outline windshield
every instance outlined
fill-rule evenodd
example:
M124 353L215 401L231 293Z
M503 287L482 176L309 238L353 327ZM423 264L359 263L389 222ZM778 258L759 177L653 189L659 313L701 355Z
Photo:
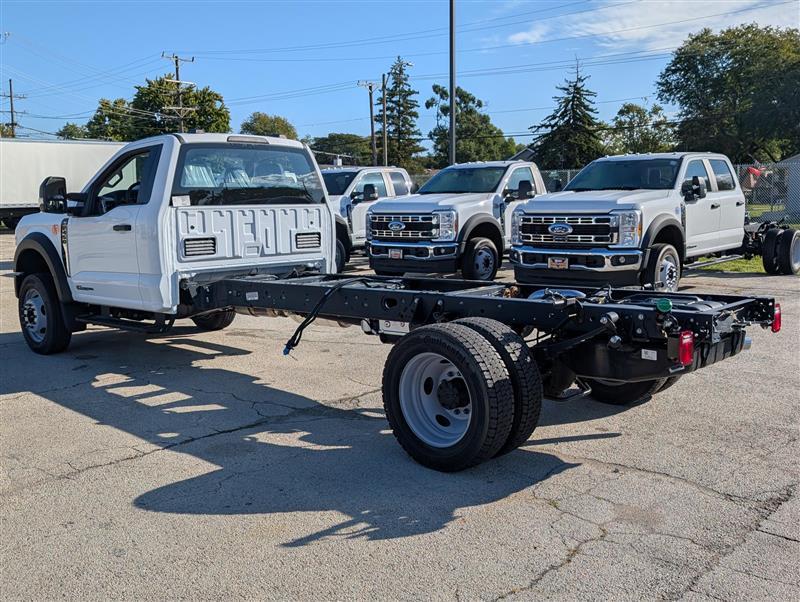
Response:
M674 186L680 162L680 159L656 159L634 160L604 160L591 163L578 173L563 190L568 191L625 190L650 189L670 189Z
M325 185L329 194L334 195L343 195L356 176L358 172L333 172L323 171L322 174Z
M462 167L458 168L448 168L439 172L420 188L417 194L456 193L488 193L496 190L506 170L506 167L485 167L467 168Z
M205 144L185 145L181 150L173 188L173 195L189 196L190 205L231 205L319 203L324 202L324 189L318 177L314 162L304 149L263 145Z

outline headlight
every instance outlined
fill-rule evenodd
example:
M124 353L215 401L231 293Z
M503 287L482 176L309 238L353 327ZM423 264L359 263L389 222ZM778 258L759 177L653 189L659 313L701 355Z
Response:
M371 226L372 218L372 212L368 211L366 214L366 219L365 230L366 240L371 240L372 238Z
M522 215L523 215L521 211L513 211L511 217L511 245L522 245L521 231L521 227L520 229Z
M634 248L639 248L642 237L642 220L640 211L635 210L633 211L621 211L613 212L611 224L612 228L616 225L618 229L618 239L616 244L611 246L619 247Z
M456 211L452 210L448 210L444 211L434 211L435 223L437 226L438 234L436 234L434 240L437 241L452 241L456 239L458 227L458 220Z

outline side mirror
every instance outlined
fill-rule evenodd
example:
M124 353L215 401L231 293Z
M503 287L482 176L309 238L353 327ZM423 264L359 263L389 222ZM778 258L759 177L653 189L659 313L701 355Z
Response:
M706 188L705 179L701 178L698 176L693 176L692 181L692 185L693 191L695 195L698 199L703 199L706 195Z
M81 215L88 199L88 195L84 193L68 193L66 196L66 205L65 212L71 215Z
M374 184L365 184L363 192L363 200L366 202L370 201L374 201L378 199L378 194L376 188Z
M66 212L66 180L62 177L51 176L46 178L41 184L39 190L39 204L41 212L56 213L62 213Z
M517 198L521 200L531 198L535 196L533 188L532 182L528 180L523 180L519 182L517 194Z

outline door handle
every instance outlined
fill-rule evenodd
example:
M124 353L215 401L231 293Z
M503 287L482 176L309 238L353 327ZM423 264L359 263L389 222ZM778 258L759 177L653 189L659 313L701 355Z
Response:
M113 230L116 231L131 231L133 227L129 224L118 224L113 226Z
M743 201L737 201L736 204L737 207L740 206L744 205L746 203Z
M716 209L720 208L720 204L718 203L713 203L710 205L710 209Z

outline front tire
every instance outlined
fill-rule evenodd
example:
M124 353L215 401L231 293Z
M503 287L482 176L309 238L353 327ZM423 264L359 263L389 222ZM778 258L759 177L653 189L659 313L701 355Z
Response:
M471 280L490 281L494 280L500 264L500 256L497 247L490 239L481 237L471 239L467 244L462 259L462 274L465 279Z
M39 273L26 276L19 290L18 311L21 329L26 342L33 352L45 355L53 354L63 351L68 347L71 340L71 333L66 326L60 302L51 276L47 273Z
M445 472L458 471L480 463L496 455L508 440L514 417L514 394L508 372L502 359L491 343L474 330L462 324L449 323L420 327L402 338L393 348L386 361L383 377L383 397L386 416L397 440L410 456L426 467Z
M784 229L780 235L777 244L777 263L782 274L787 275L796 275L800 274L800 231L792 229Z
M645 401L658 391L662 389L666 383L666 379L659 379L627 383L615 383L608 381L603 381L592 379L585 379L592 389L591 395L595 400L612 405L627 405L639 401Z
M663 243L652 245L650 252L648 263L645 270L643 281L644 285L652 285L653 289L665 292L677 292L680 280L681 272L681 268L680 255L673 245ZM660 284L664 288L659 288Z
M780 267L778 263L778 246L781 230L774 226L765 232L762 244L762 264L766 273L772 275L780 274Z
M192 317L191 319L199 329L206 331L217 331L228 327L233 322L236 315L235 311L231 310L226 310Z
M345 247L342 241L337 238L336 241L336 253L335 258L336 272L341 274L344 270L346 265L347 260L347 256Z

